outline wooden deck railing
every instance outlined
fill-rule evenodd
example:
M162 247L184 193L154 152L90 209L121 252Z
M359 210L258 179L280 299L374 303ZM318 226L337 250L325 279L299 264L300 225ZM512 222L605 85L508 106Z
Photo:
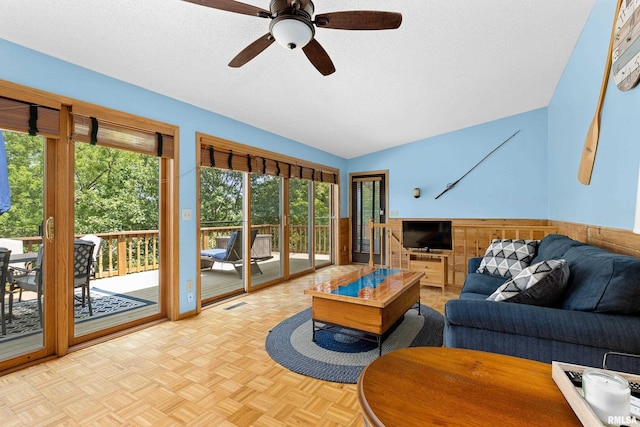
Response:
M96 278L101 278L117 276L157 269L158 265L158 231L153 229L148 231L133 231L114 233L96 233L103 241L99 258L97 263ZM24 241L24 252L36 252L43 239L38 237L12 237L12 239ZM77 235L76 238L80 238L84 235Z
M289 251L293 253L308 253L310 245L310 238L307 226L290 226ZM207 249L216 247L216 237L221 237L228 236L234 231L241 230L241 226L233 227L207 227L201 228L200 235L200 240L201 248ZM315 226L315 254L330 254L330 230L329 226ZM259 234L264 234L271 235L272 248L277 252L280 245L280 225L254 225L251 229L257 229Z
M113 233L96 233L103 241L96 273L96 278L105 278L158 269L158 230L149 230L147 231L132 231ZM289 251L293 253L307 253L309 249L309 237L308 228L303 226L291 226ZM241 229L241 227L207 227L200 230L200 242L201 248L206 249L215 247L216 237L229 236L232 231ZM328 254L330 250L329 226L315 226L316 254ZM258 234L271 235L272 248L277 251L280 246L280 225L258 225L251 228L258 229ZM11 237L24 242L24 252L36 252L43 239L39 235L34 237ZM77 235L78 239L84 235Z

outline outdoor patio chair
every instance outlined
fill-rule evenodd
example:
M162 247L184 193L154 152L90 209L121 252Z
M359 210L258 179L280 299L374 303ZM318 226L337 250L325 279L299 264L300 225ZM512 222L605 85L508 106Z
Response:
M233 265L238 275L242 278L243 253L242 248L243 241L242 236L242 231L235 231L230 234L226 249L209 249L201 251L201 256L209 258L214 263L211 267L212 268L215 263L228 263ZM251 231L250 244L252 247L256 238L258 230L256 229ZM257 263L252 261L251 264L253 273L254 263L257 268L257 272L261 272Z
M94 244L93 254L92 255L91 272L90 276L95 279L96 274L98 269L98 260L100 256L104 240L98 236L92 234L88 234L80 238L82 239L91 242Z
M89 310L89 315L92 316L92 306L90 294L90 289L91 269L95 245L90 241L82 239L76 239L74 245L74 288L81 288L83 293L79 296L74 294L74 299L81 301L82 307L88 304Z
M0 247L6 248L11 251L11 254L15 255L24 253L24 245L23 241L15 239L0 238ZM15 262L9 264L10 268L16 267L21 268L27 268L24 262Z
M2 335L6 335L5 303L5 293L7 289L8 281L8 270L11 250L0 246L0 280L1 290L0 309L1 327Z
M21 301L23 290L34 292L37 294L37 302L40 326L43 327L43 318L42 301L43 291L42 270L43 252L44 250L43 245L40 245L37 258L32 268L28 269L12 267L9 277L10 286L9 291L9 321L11 321L13 314L13 305L14 291L19 289L19 301Z

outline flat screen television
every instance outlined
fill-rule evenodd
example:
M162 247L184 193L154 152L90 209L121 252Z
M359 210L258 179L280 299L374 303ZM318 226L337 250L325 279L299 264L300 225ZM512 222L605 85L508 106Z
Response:
M452 238L451 221L428 220L403 221L402 226L402 238L403 246L408 249L421 249L426 251L435 250L452 250Z

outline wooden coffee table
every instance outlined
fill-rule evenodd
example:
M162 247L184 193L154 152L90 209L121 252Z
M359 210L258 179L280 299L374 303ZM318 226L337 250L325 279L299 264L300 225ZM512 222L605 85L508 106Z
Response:
M546 426L580 426L581 424L552 378L552 365L525 359L472 350L435 347L415 347L390 352L378 358L364 369L358 381L358 397L366 426L394 426L398 425L417 426Z
M352 330L369 333L373 335L381 353L382 336L405 312L415 304L420 302L420 280L425 273L400 270L379 269L370 267L365 267L351 273L317 284L304 292L312 297L313 341L317 331L329 329L333 326L338 326Z

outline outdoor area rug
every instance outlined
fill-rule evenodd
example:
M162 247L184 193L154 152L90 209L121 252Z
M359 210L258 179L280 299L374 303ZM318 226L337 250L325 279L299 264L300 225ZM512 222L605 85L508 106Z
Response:
M281 322L267 334L265 347L272 359L284 367L295 372L318 379L342 383L355 384L363 368L377 358L379 354L377 343L327 331L317 331L316 342L312 341L311 307ZM394 350L408 347L431 346L443 346L443 316L434 309L421 305L421 312L419 316L417 309L411 309L391 328L382 344L382 354ZM367 335L349 330L344 330L353 335Z
M132 297L121 295L107 295L98 293L91 290L93 315L89 317L89 311L87 303L83 308L80 301L74 299L74 319L78 323L95 319L104 316L119 313L152 304L152 302ZM38 312L37 301L33 300L18 302L17 295L13 305L13 320L6 323L7 335L0 335L0 342L26 336L41 331ZM8 303L6 309L8 312Z

